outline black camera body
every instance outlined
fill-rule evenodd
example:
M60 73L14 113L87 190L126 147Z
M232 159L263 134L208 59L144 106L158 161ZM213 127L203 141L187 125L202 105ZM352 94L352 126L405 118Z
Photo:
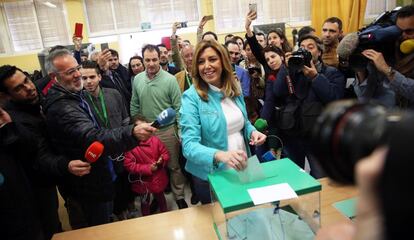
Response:
M398 137L403 135L401 126L411 126L414 119L413 112L389 111L381 105L373 103L361 103L354 100L341 100L329 104L323 113L318 117L317 121L312 130L312 153L321 165L327 175L335 181L345 184L355 184L355 177L354 172L356 163L361 159L371 154L373 150L382 145L388 145L392 148Z
M297 51L292 52L292 54L288 61L289 69L295 70L299 70L303 68L305 65L309 67L311 66L312 56L312 55L309 51L304 48L300 47Z

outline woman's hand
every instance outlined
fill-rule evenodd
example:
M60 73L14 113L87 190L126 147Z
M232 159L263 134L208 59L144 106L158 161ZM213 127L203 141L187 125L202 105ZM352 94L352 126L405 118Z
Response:
M253 33L250 27L252 23L252 21L256 19L257 17L257 12L255 12L249 11L246 17L245 23L245 27L246 31L248 37L252 37L253 35Z
M264 134L258 131L253 131L251 134L251 136L249 144L252 145L262 145L266 140L267 136Z
M240 150L237 150L233 151L226 151L228 152L220 151L216 152L215 157L216 161L225 163L228 166L238 171L240 171L246 168L247 166L247 155L244 151Z

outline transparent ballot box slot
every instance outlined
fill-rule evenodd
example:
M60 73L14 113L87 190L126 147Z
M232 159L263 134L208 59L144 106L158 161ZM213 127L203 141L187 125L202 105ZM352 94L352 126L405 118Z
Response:
M241 173L231 169L214 173L209 175L210 188L213 201L212 215L214 222L214 226L218 239L253 240L282 239L286 240L293 239L303 240L310 239L314 239L316 233L320 226L320 198L321 184L311 176L300 168L289 159L282 159L259 164L264 176L260 179L256 179L247 182L240 178ZM278 190L281 185L290 189L297 197L292 198L261 203L253 194L253 190L260 189L264 199L278 198L283 190Z

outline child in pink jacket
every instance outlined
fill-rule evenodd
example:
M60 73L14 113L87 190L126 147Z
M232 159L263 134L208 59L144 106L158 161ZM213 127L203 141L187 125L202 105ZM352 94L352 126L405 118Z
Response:
M168 161L171 159L168 151L164 144L155 135L145 141L140 141L138 146L125 154L124 166L130 174L130 179L132 179L131 184L132 191L141 195L141 210L143 216L150 215L150 195L152 194L159 204L160 212L167 212L167 206L165 197L163 193L169 182L166 169ZM145 118L139 115L134 118L136 124L146 122Z

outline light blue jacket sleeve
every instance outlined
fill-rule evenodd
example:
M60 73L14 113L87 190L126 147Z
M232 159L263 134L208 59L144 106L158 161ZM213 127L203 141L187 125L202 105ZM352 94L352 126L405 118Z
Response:
M201 124L199 110L199 101L201 101L197 94L191 94L191 91L186 91L182 97L182 106L180 110L180 118L181 132L183 152L184 157L186 157L187 161L191 161L191 165L195 165L199 168L200 172L208 173L212 171L213 166L214 154L219 150L201 144ZM198 176L202 178L204 177Z

